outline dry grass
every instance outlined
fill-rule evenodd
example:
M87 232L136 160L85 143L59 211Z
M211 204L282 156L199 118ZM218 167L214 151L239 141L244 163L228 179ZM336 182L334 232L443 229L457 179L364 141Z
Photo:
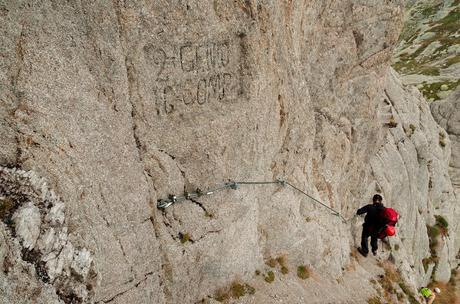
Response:
M392 116L387 124L387 125L389 128L393 128L397 127L398 123L396 122L394 117Z
M238 299L248 294L252 295L256 292L255 288L250 285L246 283L242 283L238 281L233 281L229 287L218 289L214 295L214 299L220 302L225 302L231 299Z
M367 301L368 304L382 304L382 303L379 297L375 296L377 297L369 298Z
M264 280L268 283L272 283L274 281L275 277L275 275L273 271L268 271L264 277Z
M268 259L265 263L267 263L265 264L272 268L276 268L278 264L280 266L280 270L282 274L287 274L289 273L289 269L287 266L287 260L286 256L283 255L276 258L272 258Z
M387 301L391 303L392 295L397 294L398 298L406 296L411 304L417 304L418 302L414 294L404 281L394 265L387 261L385 262L381 262L377 265L384 269L384 275L380 276L379 282L382 287L384 291L384 297ZM400 289L404 292L404 295L398 294L395 288L396 284L398 285Z
M456 294L456 289L454 285L450 282L446 284L444 283L434 282L436 283L431 283L428 287L432 289L436 287L440 288L441 289L441 293L436 295L435 303L440 304L460 304L460 302Z
M276 259L272 258L270 258L270 259L266 261L266 265L267 265L272 268L275 268L277 264L277 263Z
M288 274L289 272L289 270L287 266L287 260L285 256L279 256L276 260L280 266L281 268L281 273L284 274Z

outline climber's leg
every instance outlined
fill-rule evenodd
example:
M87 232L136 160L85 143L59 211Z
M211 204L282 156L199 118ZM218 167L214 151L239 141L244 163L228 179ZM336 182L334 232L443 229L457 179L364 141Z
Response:
M360 253L364 255L365 256L367 255L369 251L368 246L368 239L370 235L369 230L366 226L363 225L363 227L361 239L361 244Z

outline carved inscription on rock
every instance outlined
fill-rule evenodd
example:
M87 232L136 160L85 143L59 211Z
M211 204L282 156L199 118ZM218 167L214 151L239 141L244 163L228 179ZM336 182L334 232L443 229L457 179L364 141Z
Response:
M144 46L143 50L146 62L151 66L154 73L149 76L148 82L152 88L152 97L158 115L170 114L182 108L189 108L193 106L206 106L215 103L226 103L235 101L245 95L241 88L240 63L240 46L237 42L229 40L200 43L186 43L174 45L159 45L151 43Z

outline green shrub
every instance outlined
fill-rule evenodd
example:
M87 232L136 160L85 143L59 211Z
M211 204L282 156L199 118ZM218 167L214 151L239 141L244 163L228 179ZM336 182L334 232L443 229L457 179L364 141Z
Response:
M281 268L281 273L284 274L288 274L289 273L289 269L287 267L283 266Z
M183 244L190 241L191 239L189 233L179 233L179 238L181 243Z
M236 299L237 299L244 296L246 294L246 290L244 285L237 282L233 282L230 288L232 297Z
M447 221L444 217L440 215L437 215L435 216L436 220L436 224L439 226L447 229L449 225Z
M298 266L297 271L297 276L302 279L306 279L310 277L310 270L307 266L301 265L302 266Z
M268 283L272 283L274 281L275 277L275 275L273 271L268 271L266 275L264 276L264 280Z
M246 283L241 283L237 281L233 281L229 287L222 288L216 291L214 295L214 299L220 302L223 302L228 300L232 298L235 299L241 298L247 294L253 295L256 291L255 288L250 285Z

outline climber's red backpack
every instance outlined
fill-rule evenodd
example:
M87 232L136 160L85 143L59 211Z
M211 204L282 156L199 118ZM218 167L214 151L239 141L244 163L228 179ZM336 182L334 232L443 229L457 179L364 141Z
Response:
M381 216L385 225L380 231L378 235L378 238L383 239L388 236L392 236L395 235L396 231L395 227L394 227L398 221L399 215L394 209L390 208L384 208L383 212L382 210Z
M398 221L399 215L397 211L391 208L384 208L384 210L382 212L381 216L386 225L393 226L395 226Z

